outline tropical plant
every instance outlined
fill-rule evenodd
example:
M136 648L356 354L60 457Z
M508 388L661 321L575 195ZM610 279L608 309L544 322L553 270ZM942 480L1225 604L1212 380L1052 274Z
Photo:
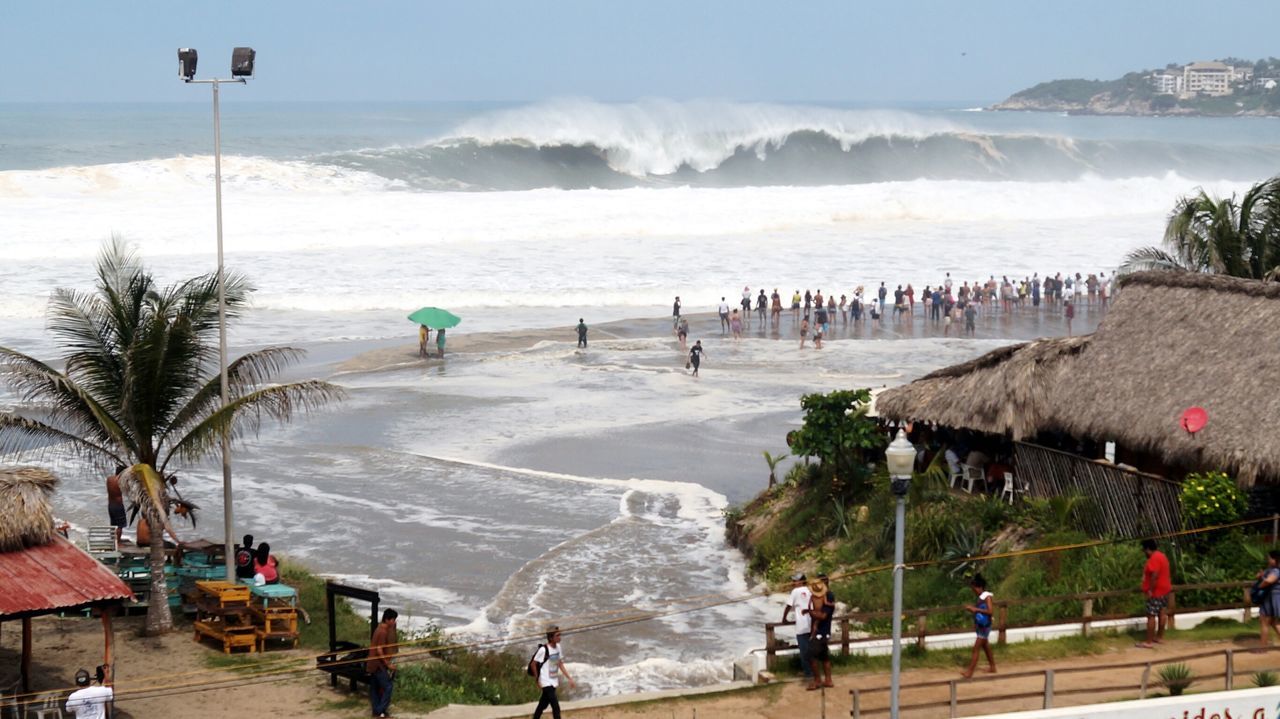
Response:
M1183 519L1190 528L1198 528L1231 523L1239 519L1247 509L1249 499L1237 486L1235 481L1223 472L1209 471L1211 472L1188 474L1183 481L1180 496L1180 502Z
M1158 673L1161 684L1168 689L1170 696L1180 696L1195 680L1194 674L1188 665L1184 663L1176 663L1163 666Z
M777 482L776 475L776 469L777 465L790 456L786 453L774 455L767 451L763 451L762 453L769 468L769 481L768 486L771 488L775 486Z
M874 420L869 419L866 414L871 395L869 390L838 390L827 394L815 393L802 396L801 403L805 416L802 427L788 434L788 443L795 456L818 457L822 464L846 482L852 496L857 496L862 490L868 461L878 459L878 453L887 443L887 439Z
M1263 670L1254 673L1252 680L1253 686L1261 688L1276 686L1280 681L1280 677L1275 672Z
M342 396L339 387L318 380L272 385L269 380L304 354L301 350L274 346L245 354L228 364L228 403L221 403L217 345L218 309L217 276L211 273L162 287L123 241L114 237L97 259L95 292L56 288L49 302L48 327L64 346L62 371L16 350L0 347L0 380L14 392L20 403L18 411L0 414L0 454L67 452L104 470L121 464L130 468L122 477L122 487L152 529L150 562L152 589L146 623L147 634L162 633L172 628L163 569L163 539L174 497L177 465L206 459L218 451L224 434L235 441L257 431L263 418L287 422L296 411L310 411ZM227 319L236 318L252 290L241 276L228 275L224 286Z
M1168 219L1162 247L1141 248L1130 253L1121 268L1121 273L1152 269L1188 271L1219 274L1256 279L1277 279L1280 274L1280 175L1254 185L1237 201L1235 194L1228 198L1216 198L1201 190L1196 195L1179 199Z

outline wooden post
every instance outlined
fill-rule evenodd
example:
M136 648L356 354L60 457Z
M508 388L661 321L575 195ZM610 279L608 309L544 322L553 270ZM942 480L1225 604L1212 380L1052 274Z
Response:
M1152 666L1151 663L1147 663L1142 674L1139 699L1145 699L1147 694L1151 670Z
M1251 620L1252 612L1252 601L1249 588L1245 587L1242 591L1243 595L1243 623L1247 623Z
M22 622L22 646L20 664L20 668L22 692L25 694L30 692L30 670L32 646L31 617L23 617Z
M106 607L100 609L104 635L104 657L103 664L108 677L103 681L109 685L114 683L114 670L112 654L113 652L113 632L110 612L110 608Z
M927 628L927 615L922 613L917 616L916 628L917 630L917 639L916 644L919 649L924 649L926 644Z
M776 639L774 626L770 624L766 624L765 630L766 638L766 670L772 671L776 660Z
M998 645L1005 645L1007 638L1007 621L1008 607L1007 603L997 602L998 612L998 625L997 629L998 633L998 637L997 641Z
M1054 670L1050 669L1045 669L1044 688L1043 709L1052 709L1054 700Z
M1171 591L1168 596L1168 602L1166 610L1167 618L1166 628L1170 630L1176 629L1176 612L1177 608L1176 601L1176 593Z
M841 652L842 656L848 656L850 653L850 631L851 629L849 617L845 617L840 620L841 634Z
M1280 540L1280 514L1277 513L1273 513L1272 518L1272 527L1271 542L1274 543Z
M954 719L957 715L958 698L957 695L957 681L953 679L949 681L949 718Z
M1094 599L1092 597L1084 599L1083 603L1082 636L1088 638L1090 633L1090 626L1093 614Z
M861 716L860 711L860 694L859 689L855 688L850 690L852 702L850 713L851 719L860 719Z
M1229 691L1233 690L1234 680L1234 653L1232 649L1225 649L1225 690Z

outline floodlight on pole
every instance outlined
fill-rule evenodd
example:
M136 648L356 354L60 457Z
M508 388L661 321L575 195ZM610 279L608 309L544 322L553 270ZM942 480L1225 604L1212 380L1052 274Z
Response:
M208 84L212 86L214 131L216 237L217 241L217 277L219 344L220 395L222 409L229 405L229 391L227 370L226 311L222 213L220 127L220 108L219 97L220 85L224 83L246 84L246 79L253 75L256 53L252 48L238 47L232 51L231 79L194 80L198 54L194 48L182 48L178 50L180 76L187 84ZM226 579L235 582L234 543L234 521L230 456L230 429L222 432L221 443L224 509L224 544Z

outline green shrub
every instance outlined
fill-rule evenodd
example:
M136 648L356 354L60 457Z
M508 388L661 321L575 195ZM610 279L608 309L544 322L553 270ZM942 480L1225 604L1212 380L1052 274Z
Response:
M536 683L525 673L525 654L513 652L459 652L446 654L438 660L416 663L402 663L396 678L396 697L398 701L408 701L426 708L437 707L452 703L482 705L518 704L537 700L539 693Z
M1247 509L1247 497L1241 492L1232 478L1221 472L1189 473L1183 481L1180 501L1183 519L1189 528L1208 527L1237 521Z
M1168 689L1170 696L1180 696L1195 680L1194 674L1188 665L1184 663L1177 663L1162 666L1158 673L1160 683Z
M1252 682L1255 687L1261 688L1274 686L1280 683L1280 679L1275 672L1267 671L1258 671L1253 675Z

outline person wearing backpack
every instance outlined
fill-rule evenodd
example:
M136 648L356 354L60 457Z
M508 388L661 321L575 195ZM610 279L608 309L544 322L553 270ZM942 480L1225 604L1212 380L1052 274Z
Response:
M566 670L560 645L561 633L558 627L552 626L546 633L547 643L539 645L531 658L527 668L527 673L536 678L541 691L541 696L532 719L540 719L545 709L550 705L553 719L560 719L561 713L557 695L560 674L568 679L570 688L575 687L575 681Z
M997 673L994 657L989 642L989 635L992 625L993 612L994 606L992 593L987 590L986 579L980 574L976 574L970 582L970 588L977 597L977 602L973 605L965 606L966 610L973 614L976 635L976 639L972 649L971 660L966 671L961 674L965 678L971 678L977 666L980 652L984 652L989 665L987 673Z
M1253 601L1259 608L1261 639L1261 644L1265 647L1270 645L1267 629L1280 638L1280 629L1277 625L1277 616L1280 616L1280 597L1277 597L1276 584L1280 579L1280 550L1271 550L1268 555L1266 568L1257 574L1257 580L1251 593Z

